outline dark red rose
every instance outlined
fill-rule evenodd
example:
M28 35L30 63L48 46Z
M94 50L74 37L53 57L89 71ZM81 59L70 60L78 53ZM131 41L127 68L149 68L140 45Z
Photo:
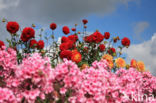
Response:
M99 49L102 53L105 49L105 45L104 44L100 44L99 47Z
M26 38L25 35L21 35L21 39L23 42L27 42L29 39L30 38Z
M10 34L15 34L19 29L19 24L17 22L11 21L7 23L6 27L8 32L12 33Z
M86 19L84 19L82 20L83 24L87 24L88 22L88 20Z
M130 46L130 42L129 38L125 37L121 40L121 42L123 46L128 46L126 47Z
M68 36L69 39L75 43L78 39L78 36L74 34L75 35L72 35Z
M43 40L39 40L37 44L37 48L39 49L43 49L44 47L44 41Z
M60 52L60 57L61 59L66 58L69 60L70 60L72 55L72 51L68 50L64 50Z
M21 40L25 42L26 42L30 39L34 37L35 37L35 33L34 29L30 27L25 27L27 28L24 28L21 35Z
M69 44L67 43L62 43L59 47L61 51L66 50L70 49L69 48Z
M61 38L61 43L65 43L69 41L69 38L64 36Z
M68 44L68 48L71 49L75 47L75 42L70 40L66 43Z
M91 35L89 36L84 37L84 41L88 43L90 43L94 40L92 40L92 36Z
M63 33L67 35L68 34L70 33L70 28L69 30L68 26L64 26L62 29Z
M92 38L93 42L97 43L101 43L99 42L103 41L104 37L100 32L97 31L92 34Z
M117 41L117 39L115 38L113 40L115 44Z
M29 47L33 48L37 47L38 42L34 39L30 40L30 42Z
M75 31L76 31L76 28L73 28L70 30Z
M108 51L109 54L112 54L116 52L115 48L110 48Z
M51 29L54 30L58 27L57 26L56 23L51 23L50 26Z
M109 32L105 32L104 37L105 39L109 39L110 37L110 33Z
M4 42L0 40L0 48L1 50L3 46L5 46Z

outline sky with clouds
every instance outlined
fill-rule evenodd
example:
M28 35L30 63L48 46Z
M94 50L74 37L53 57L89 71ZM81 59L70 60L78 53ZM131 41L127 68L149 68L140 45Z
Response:
M156 37L156 19L155 21L156 15L155 0L0 0L0 19L6 18L10 21L17 21L22 27L29 26L34 23L40 27L49 28L49 24L52 22L56 22L58 25L58 29L55 31L58 32L57 37L63 35L61 31L62 26L67 25L71 27L76 23L81 25L81 20L84 18L88 19L89 23L88 24L88 31L93 32L97 29L103 33L107 31L110 32L112 37L118 34L121 38L125 37L129 37L131 40L131 47L125 51L128 55L129 59L135 57L136 59L144 61L148 69L155 75L156 75ZM10 37L9 36L5 29L5 25L0 21L0 39L3 40ZM50 29L46 29L48 33Z

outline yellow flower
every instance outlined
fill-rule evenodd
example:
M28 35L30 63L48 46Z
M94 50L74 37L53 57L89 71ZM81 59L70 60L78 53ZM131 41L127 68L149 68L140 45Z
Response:
M117 67L122 68L126 66L126 63L124 59L119 57L119 59L118 57L115 61Z
M145 71L145 66L143 62L142 61L138 61L137 63L137 67L138 71L142 72Z
M101 58L107 60L109 63L109 61L113 61L113 57L111 55L107 54L106 54Z
M137 61L134 59L132 59L131 62L131 67L136 68L137 68Z

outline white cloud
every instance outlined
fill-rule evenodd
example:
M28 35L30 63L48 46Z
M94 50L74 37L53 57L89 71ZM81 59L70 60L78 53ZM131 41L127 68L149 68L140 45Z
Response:
M136 33L135 38L139 39L143 39L141 37L141 33L145 31L144 30L148 28L149 27L149 23L146 21L143 21L135 23L134 30L133 28L135 35Z
M1 0L0 3L0 10L1 10L12 7L16 7L18 4L20 0L10 0L12 1L8 0Z
M45 23L55 21L58 23L67 23L72 21L79 20L83 17L87 17L89 15L93 13L96 14L104 15L112 12L117 8L118 4L127 4L131 1L135 1L133 0L1 0L0 3L0 11L1 15L9 19L10 20L14 19L20 21L18 20L22 21L23 20L27 22L32 22L32 21L36 22Z
M129 61L133 58L137 60L140 60L144 62L146 67L152 74L156 76L156 47L155 49L156 45L156 33L154 33L154 34L151 39L152 40L149 40L140 44L135 44L131 45L128 49L124 50L124 52L129 55L128 56Z
M135 1L133 0L0 0L0 12L1 16L0 19L4 18L2 17L6 18L10 21L17 21L22 27L25 26L29 26L33 23L37 23L40 24L45 27L51 23L51 22L55 22L58 24L67 24L67 25L73 22L76 23L82 19L87 17L91 14L104 15L110 13L111 13L117 9L118 4L122 4L125 5L125 3L129 3L131 1ZM5 26L2 25L2 23L0 23L0 34L1 40L3 40L7 37L9 37L9 36L5 29Z

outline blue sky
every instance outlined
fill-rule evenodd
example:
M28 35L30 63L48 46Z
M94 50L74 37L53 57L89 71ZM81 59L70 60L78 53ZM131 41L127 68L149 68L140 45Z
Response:
M151 39L151 38L156 31L155 29L156 25L156 19L155 21L156 15L156 10L155 5L156 1L154 0L150 0L150 2L147 0L141 0L138 2L131 2L127 4L129 5L122 5L120 4L118 5L116 10L103 16L104 15L99 15L95 13L92 13L90 14L79 19L78 24L81 24L81 20L82 19L86 18L89 21L87 30L90 32L94 32L97 29L103 33L107 31L111 33L112 35L112 37L116 35L119 35L121 38L127 36L125 37L129 37L131 39L132 43L137 44L148 40ZM140 22L146 22L148 23L148 27L144 28L139 35L143 38L140 41L139 37L136 37L135 35L134 29L137 23L139 23ZM63 25L67 25L65 24L61 25L60 24L56 31L58 33L59 31L59 36L64 35L62 34L64 33L60 32ZM69 24L67 23L71 28L74 24L74 22L73 22ZM78 29L81 30L80 28L81 25L77 27L79 27ZM49 29L48 31L50 31ZM48 29L48 26L47 27Z
M119 5L117 10L112 13L102 17L96 16L98 15L92 14L92 15L87 17L90 22L89 23L89 29L90 31L95 29L96 28L102 31L108 31L112 34L115 35L119 35L122 37L127 36L130 38L131 38L132 43L138 43L143 42L143 41L135 39L134 35L135 35L133 28L137 22L141 22L145 21L149 23L149 27L145 28L140 35L141 35L144 41L149 40L153 34L154 33L156 32L156 12L156 6L155 8L156 1L154 0L150 0L150 2L147 0L142 0L138 3L134 2L129 3L127 7L122 5Z

